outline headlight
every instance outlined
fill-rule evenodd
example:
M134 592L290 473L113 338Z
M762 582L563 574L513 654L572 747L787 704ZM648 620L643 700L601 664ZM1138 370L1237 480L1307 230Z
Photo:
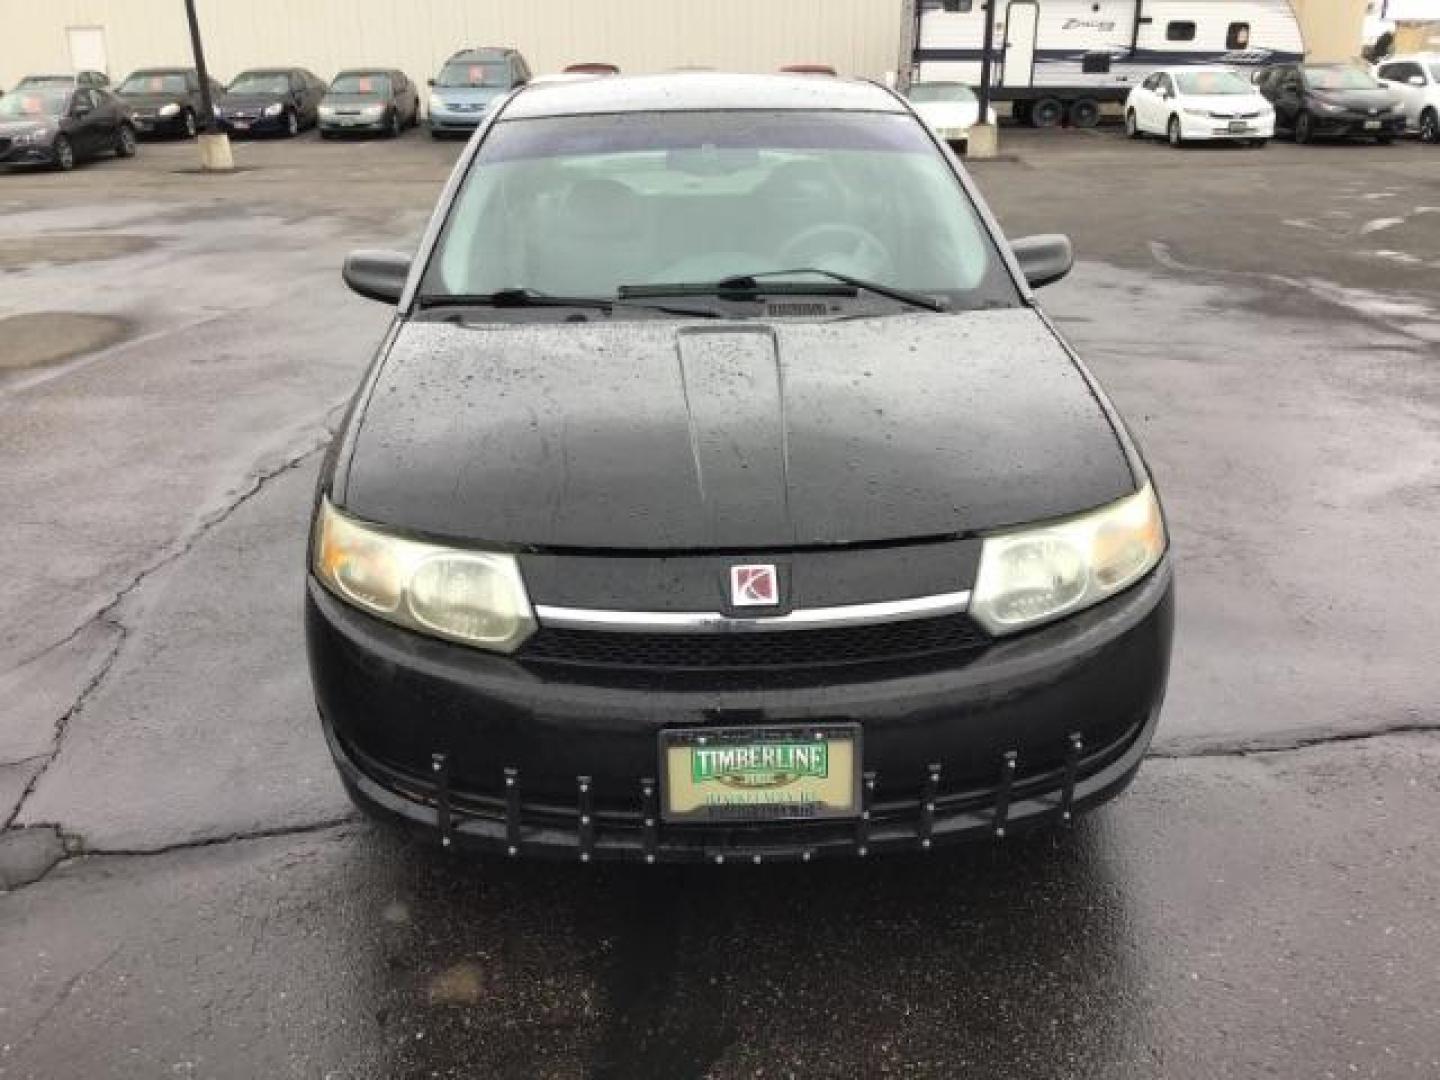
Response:
M319 106L319 115L329 117L335 115L335 109L333 106L323 104Z
M161 107L158 111L159 117L172 117L178 115L181 111L179 105L172 102Z
M35 144L43 142L47 137L48 133L42 129L16 135L13 141L18 145L27 144Z
M283 106L279 103L268 105L264 110L264 115L270 117L279 116L283 111Z
M1054 523L985 537L970 612L991 634L1004 635L1068 615L1106 599L1134 583L1158 563L1166 548L1166 533L1161 510L1148 482L1140 491L1100 510Z
M1316 100L1314 104L1320 111L1330 113L1337 113L1343 111L1343 106L1325 101Z
M367 117L379 117L383 112L385 108L381 105L373 105L364 107L361 111L363 115Z
M432 93L429 96L428 103L430 111L444 110L444 103L438 95Z
M474 551L464 551L401 538L346 517L324 500L317 515L312 570L325 586L341 599L390 622L430 635L497 652L512 653L535 631L536 623L516 561L511 555Z

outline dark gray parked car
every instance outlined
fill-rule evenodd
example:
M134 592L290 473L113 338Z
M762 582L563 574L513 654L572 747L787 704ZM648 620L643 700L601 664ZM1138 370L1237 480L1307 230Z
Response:
M116 92L133 109L136 130L141 134L167 134L194 137L199 129L203 112L198 75L194 68L155 68L138 70L125 79ZM210 79L212 102L219 100L225 89L217 80Z
M217 124L222 131L241 134L278 133L291 136L318 123L318 106L325 93L325 84L310 71L300 68L248 69L230 83L215 110Z
M396 138L403 129L417 125L419 118L419 98L415 85L403 72L393 69L355 69L341 72L335 77L319 107L319 124L322 137L329 138L345 132L380 132Z
M136 135L129 107L110 91L81 87L72 89L61 84L14 90L0 99L0 165L45 165L68 171L81 159L111 152L121 157L132 157L136 150Z

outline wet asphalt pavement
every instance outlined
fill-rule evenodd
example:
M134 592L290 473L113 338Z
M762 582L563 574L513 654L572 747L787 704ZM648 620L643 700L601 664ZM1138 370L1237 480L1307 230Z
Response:
M1440 1076L1440 736L1435 735L1440 590L1440 154L1418 144L1176 152L1102 132L1007 133L1004 158L973 170L1009 233L1070 232L1083 262L1043 300L1101 378L1144 445L1168 502L1182 597L1170 697L1154 751L1132 791L1067 834L876 864L695 871L475 864L417 847L351 819L312 716L298 619L305 512L320 452L385 323L385 310L345 293L336 270L349 247L412 244L459 144L276 142L242 146L235 177L195 177L191 146L147 143L136 161L95 163L70 176L0 174L0 543L20 572L0 578L0 856L0 1041L0 1077L853 1076Z

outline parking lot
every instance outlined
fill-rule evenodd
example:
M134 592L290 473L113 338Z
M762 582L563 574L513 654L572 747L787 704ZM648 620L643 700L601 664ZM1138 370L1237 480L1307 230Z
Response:
M337 269L350 248L412 246L461 146L412 131L397 140L239 142L236 174L200 176L193 144L147 141L137 157L59 173L0 174L0 543L19 572L0 580L0 876L0 1076L437 1076L1432 1077L1440 1073L1439 693L1440 581L1440 170L1433 145L1168 149L1102 129L1002 132L1001 156L971 169L1009 236L1067 232L1081 262L1041 299L1127 416L1163 489L1176 554L1180 605L1169 698L1152 754L1131 791L1070 831L913 858L812 867L617 869L477 862L404 842L353 817L315 721L300 624L306 518L321 454L386 324L386 310L345 291Z

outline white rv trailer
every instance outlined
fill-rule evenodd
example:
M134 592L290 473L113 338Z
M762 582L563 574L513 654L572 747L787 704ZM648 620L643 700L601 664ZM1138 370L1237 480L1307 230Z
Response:
M1041 127L1059 123L1065 118L1081 127L1098 121L1098 102L1124 100L1130 89L1156 67L1192 64L1224 64L1244 68L1303 59L1304 47L1300 26L1289 0L996 0L991 86L993 100L1012 101L1016 116ZM979 85L984 35L984 0L917 0L913 74L916 81L956 81Z

